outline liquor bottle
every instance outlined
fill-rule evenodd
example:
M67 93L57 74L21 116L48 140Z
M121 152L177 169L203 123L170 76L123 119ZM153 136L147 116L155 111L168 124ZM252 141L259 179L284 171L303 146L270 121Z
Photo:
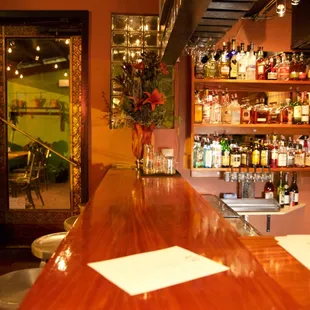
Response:
M205 77L208 78L217 78L218 76L218 71L217 73L218 65L218 64L216 60L215 61L215 56L214 52L211 52L210 55L210 57L208 61L205 66Z
M274 66L274 59L275 58L271 57L269 59L269 68L267 72L267 79L270 80L277 80L278 78L277 68L278 67ZM279 59L278 57L277 59Z
M266 65L263 52L263 49L262 45L259 49L257 58L256 63L256 80L265 80L265 75Z
M239 151L238 145L232 142L230 156L230 163L231 167L237 168L241 166L241 155Z
M289 68L290 72L290 80L297 80L298 78L298 65L296 55L297 54L293 53L291 62L290 63L290 70Z
M284 189L282 181L283 183L283 173L284 172L280 171L279 182L278 181L277 192L277 200L281 208L285 207L284 206Z
M269 153L270 152L269 149L267 141L263 146L260 153L260 165L263 167L268 167L269 165L269 156L270 158Z
M301 51L300 56L298 69L298 79L301 80L306 80L307 76L306 71L306 65L304 59L304 55Z
M193 158L193 164L194 168L202 168L203 166L203 160L204 150L202 146L202 141L201 136L196 136L194 137L195 141L194 143Z
M269 118L269 111L268 107L265 103L265 99L266 98L262 97L260 98L259 99L259 103L260 104L256 105L254 115L255 115L254 119L254 123L257 124L266 124Z
M293 109L291 105L291 100L290 98L286 98L285 101L285 103L281 110L281 114L280 119L281 124L292 124L293 116Z
M275 190L274 185L272 179L270 180L265 183L264 190L264 198L267 199L274 199L274 192Z
M295 167L302 168L305 166L305 153L302 148L302 145L298 144L297 143L295 154Z
M209 124L210 123L211 111L211 106L212 98L210 94L208 89L205 89L202 101L203 107L203 123Z
M238 54L238 63L237 68L238 74L237 78L240 80L245 80L246 78L247 59L246 52L245 54L244 47L244 43L241 43L241 49L239 53Z
M203 105L199 97L199 92L197 92L195 96L194 111L194 123L202 123L203 119Z
M254 52L254 44L255 43L251 42L249 56L248 54L247 61L246 76L246 80L255 80L256 78L256 58Z
M298 93L297 100L294 104L293 111L293 124L301 124L302 110L302 95Z
M292 142L292 138L290 136L289 139L287 149L287 167L294 167L295 161L295 149Z
M298 205L299 201L299 192L297 182L297 174L298 173L294 172L292 182L290 188L290 196L291 200L295 203L292 205Z
M219 102L219 97L217 93L215 93L215 94L213 97L213 105L212 103L211 108L210 123L213 124L220 124L221 122L221 117L222 111L221 106Z
M219 142L218 137L215 141L214 139L211 147L212 149L212 168L221 168L222 160L222 147L220 143Z
M222 167L226 168L230 166L230 149L229 145L228 140L229 139L225 138L221 140L222 152Z
M223 44L223 49L220 60L219 65L219 77L222 79L229 79L230 73L230 63L227 56L228 56L227 49L225 42Z
M279 65L278 70L278 80L289 80L290 74L290 64L284 52L282 55L282 61Z
M231 123L234 124L240 124L241 112L241 108L239 103L238 102L238 98L236 93L235 95L232 99L232 101L230 105L231 111Z
M268 123L273 124L279 124L281 121L281 107L279 107L277 102L271 102L269 105L269 114Z
M222 97L222 123L225 124L231 124L232 120L232 113L230 104L229 97L228 93L224 94L223 92Z
M307 96L307 92L304 92L303 95L303 99L301 109L301 123L304 124L309 124L309 104Z
M278 167L286 167L287 165L287 150L284 144L284 136L281 136L281 139L279 144L278 155Z
M230 73L229 78L232 79L237 79L238 70L237 65L237 53L238 53L236 49L236 43L235 39L232 39L232 49L228 54L228 56L227 56L230 62Z
M270 146L270 167L273 168L277 168L278 166L278 148L277 137L275 134L273 137L273 141L271 145Z
M251 122L251 113L252 107L250 105L249 100L250 99L246 98L241 106L241 116L240 123L243 124L250 124Z
M205 76L205 70L204 65L201 61L202 56L201 53L199 53L196 55L195 62L195 78L198 79L203 79Z
M254 167L258 167L260 164L260 150L258 146L258 142L256 140L254 143L254 147L252 153L252 164Z
M288 177L289 173L287 171L284 175L284 180L283 184L284 192L284 206L289 206L289 191L290 193L288 182Z
M208 137L204 146L203 161L203 166L206 168L212 168L212 159L213 157L211 145L209 138Z
M310 140L308 137L307 142L307 152L305 154L305 165L306 167L310 167Z

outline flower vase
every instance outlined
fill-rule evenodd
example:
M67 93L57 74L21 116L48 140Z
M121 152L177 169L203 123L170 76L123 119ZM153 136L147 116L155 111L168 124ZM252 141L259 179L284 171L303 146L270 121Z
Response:
M135 123L132 132L132 150L133 154L136 158L136 169L139 170L142 168L142 164L144 145L147 144L151 144L152 142L152 136L154 128L155 128L155 123L150 126L145 126L138 123Z

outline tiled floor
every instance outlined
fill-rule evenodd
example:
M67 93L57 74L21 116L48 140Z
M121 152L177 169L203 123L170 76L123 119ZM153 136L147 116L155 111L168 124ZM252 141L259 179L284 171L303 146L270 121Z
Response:
M23 248L0 248L0 276L6 273L17 270L31 268L35 268L39 267L40 261L38 258L34 257L32 253L30 247L25 247Z

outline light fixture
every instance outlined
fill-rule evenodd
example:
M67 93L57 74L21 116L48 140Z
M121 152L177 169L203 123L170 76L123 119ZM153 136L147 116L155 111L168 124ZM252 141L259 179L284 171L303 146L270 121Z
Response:
M276 3L276 13L280 16L278 17L283 17L285 15L286 9L286 0L277 0Z
M296 6L297 5L299 4L300 0L291 0L291 4Z
M35 57L36 62L37 61L39 60L39 56L37 54Z
M12 48L10 46L8 49L8 53L12 53Z
M58 64L55 64L54 67L56 70L58 68Z
M22 73L21 75L20 73L20 79L24 78L23 77Z
M37 46L36 49L38 51L40 51L40 46Z
M69 44L70 42L69 38L68 40L67 38L65 41L65 44Z
M15 70L15 75L18 75L19 73L19 71L17 70Z
M67 77L68 75L67 71L66 73L65 71L64 76Z
M11 67L9 66L7 66L7 71L10 71L11 69Z

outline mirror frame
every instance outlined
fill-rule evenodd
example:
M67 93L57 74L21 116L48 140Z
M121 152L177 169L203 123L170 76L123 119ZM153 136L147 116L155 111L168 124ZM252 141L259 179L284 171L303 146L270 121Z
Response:
M8 184L7 127L0 120L0 224L35 224L39 225L46 224L58 225L63 223L64 220L74 214L79 213L79 205L88 202L88 162L89 152L88 148L89 134L88 79L88 45L89 11L0 11L0 25L1 29L0 38L0 116L7 120L6 87L6 60L5 45L6 39L11 37L18 38L30 38L37 37L52 38L61 37L57 29L66 22L69 26L71 21L78 25L77 33L71 36L70 61L70 96L71 102L70 125L71 127L70 138L71 159L81 164L79 168L71 166L70 173L70 195L71 206L67 209L47 209L15 210L9 209L9 191ZM55 33L50 33L52 35L40 34L40 27L47 22L51 22L56 29Z

